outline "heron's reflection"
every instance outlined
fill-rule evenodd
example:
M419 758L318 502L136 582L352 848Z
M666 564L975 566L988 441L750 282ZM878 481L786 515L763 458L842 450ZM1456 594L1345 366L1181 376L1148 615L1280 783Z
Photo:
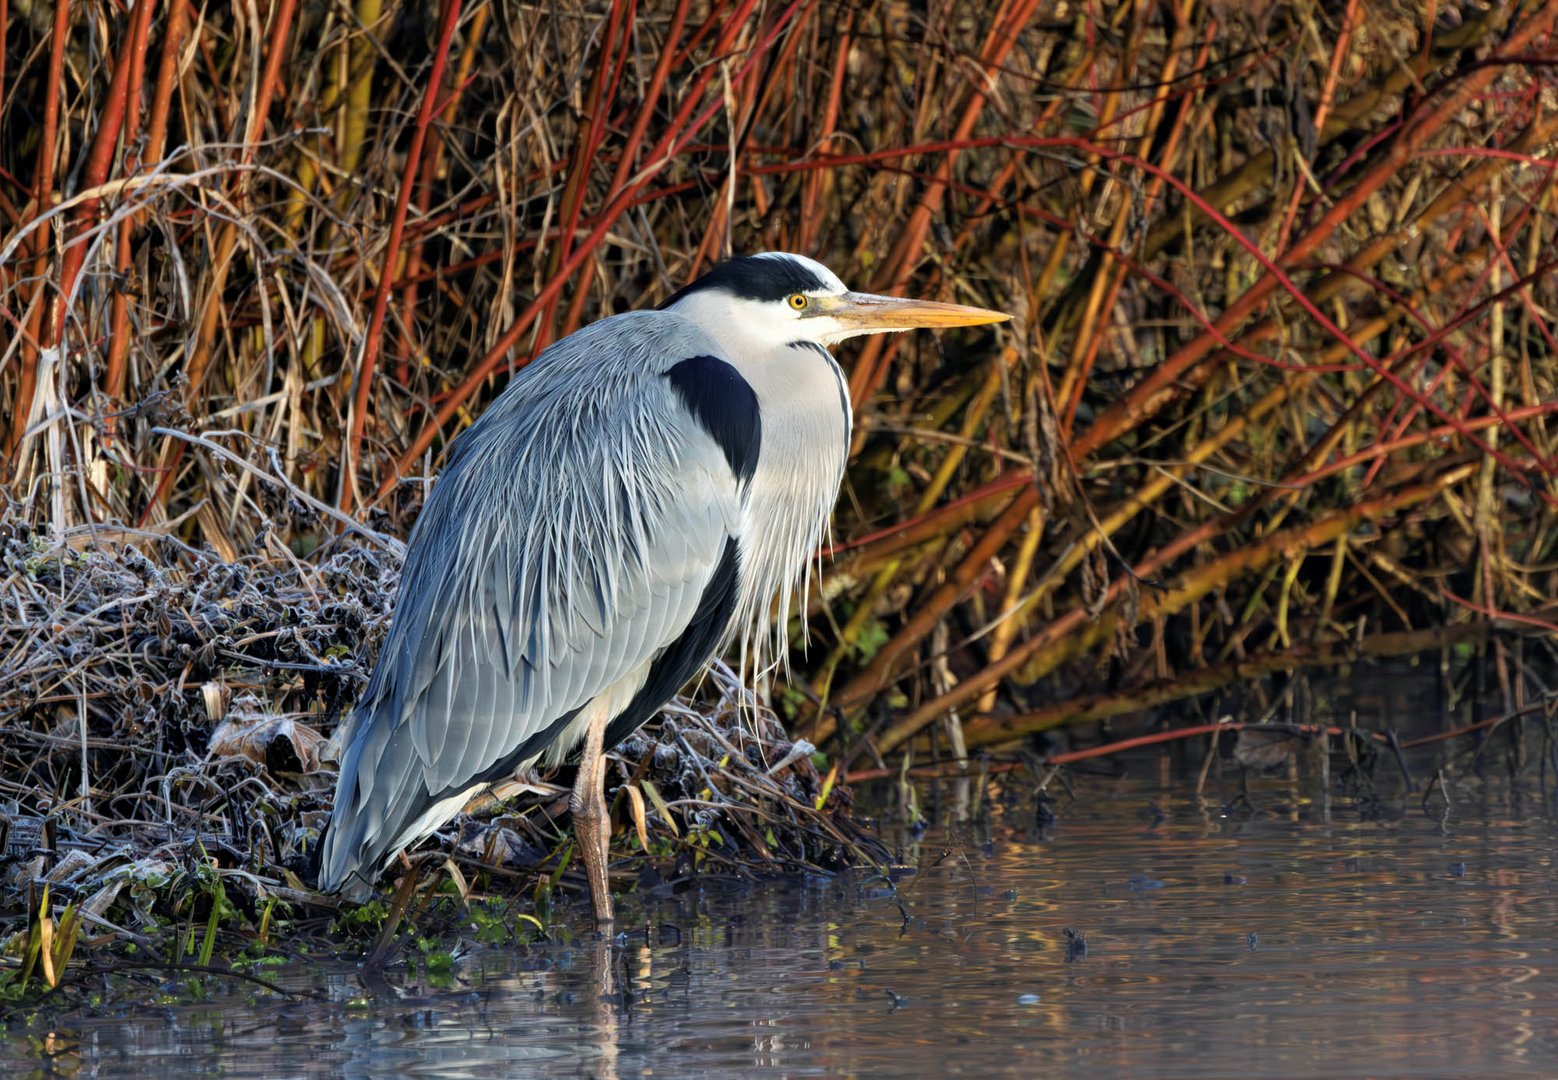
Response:
M619 1024L622 1000L615 971L615 954L610 937L600 934L590 950L589 991L590 1036L595 1044L597 1066L594 1075L600 1080L617 1080Z

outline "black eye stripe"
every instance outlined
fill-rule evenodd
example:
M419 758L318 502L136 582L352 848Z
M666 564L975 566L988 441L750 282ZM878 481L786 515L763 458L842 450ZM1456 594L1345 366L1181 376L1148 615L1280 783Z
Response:
M783 301L794 294L827 291L831 285L809 267L795 259L781 255L737 257L717 266L670 297L659 306L663 309L692 293L709 289L722 289L741 299Z

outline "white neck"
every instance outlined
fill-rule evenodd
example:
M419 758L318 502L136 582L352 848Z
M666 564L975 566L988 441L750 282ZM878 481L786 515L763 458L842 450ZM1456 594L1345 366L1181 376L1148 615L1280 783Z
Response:
M758 465L746 493L737 607L731 630L740 639L743 664L752 664L753 676L762 676L773 662L787 663L787 626L792 595L800 586L804 600L808 563L822 544L846 466L852 420L846 379L827 348L815 339L822 320L801 319L781 303L755 303L712 288L685 296L670 309L693 320L718 346L720 356L741 374L758 397L762 427Z

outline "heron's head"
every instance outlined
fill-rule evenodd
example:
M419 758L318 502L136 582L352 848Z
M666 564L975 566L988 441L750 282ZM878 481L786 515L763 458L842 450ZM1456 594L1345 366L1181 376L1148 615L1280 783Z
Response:
M660 306L693 319L720 340L741 348L776 348L800 341L811 341L826 346L860 335L910 330L988 324L1010 319L1005 313L973 307L852 292L826 267L807 257L789 253L767 253L727 260L679 291Z

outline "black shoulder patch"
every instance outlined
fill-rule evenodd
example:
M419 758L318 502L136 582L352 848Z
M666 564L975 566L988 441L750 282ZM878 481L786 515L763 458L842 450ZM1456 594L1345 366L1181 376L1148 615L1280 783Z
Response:
M719 563L700 599L698 607L684 632L654 659L644 684L624 710L610 722L604 737L604 745L609 748L619 743L649 719L691 679L713 655L731 620L736 606L739 550L736 538L728 538Z
M704 355L681 361L664 374L699 424L721 449L734 475L743 483L750 480L755 471L761 446L761 420L757 397L749 384L731 364L716 357Z
M720 263L664 301L658 308L664 310L691 293L713 289L723 290L739 298L763 301L779 301L794 293L822 290L829 286L814 271L798 260L780 254L738 257Z

